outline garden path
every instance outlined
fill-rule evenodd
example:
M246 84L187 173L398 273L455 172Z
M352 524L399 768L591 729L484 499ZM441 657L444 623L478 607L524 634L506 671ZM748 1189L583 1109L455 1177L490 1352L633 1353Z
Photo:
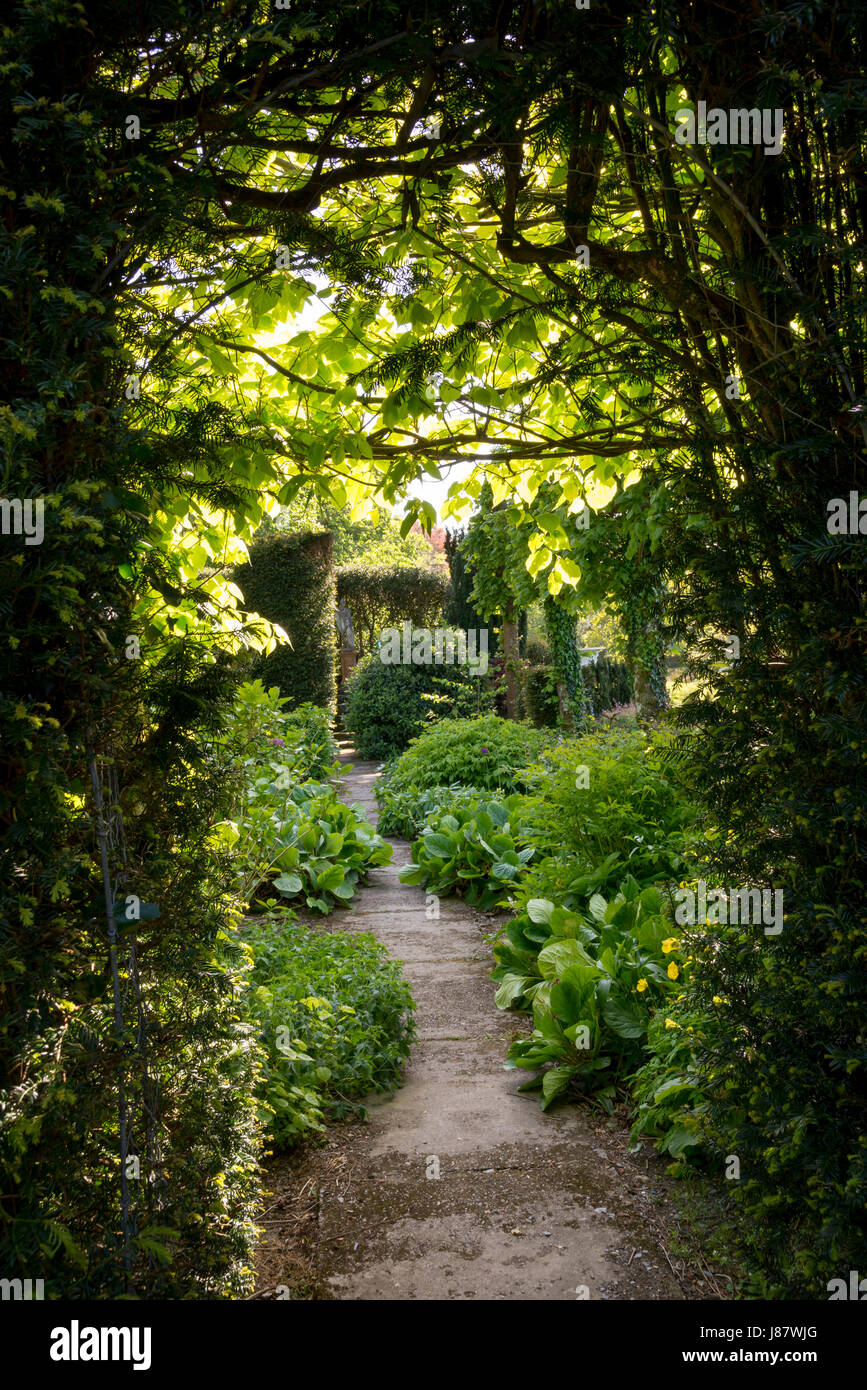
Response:
M368 1125L350 1128L349 1157L320 1171L316 1268L324 1296L342 1300L455 1299L561 1300L707 1297L706 1292L688 1287L685 1267L671 1260L666 1247L673 1220L660 1161L654 1154L629 1155L622 1130L597 1113L564 1106L544 1116L535 1097L516 1093L523 1075L502 1068L508 1041L526 1022L494 1006L490 949L484 940L493 924L456 899L441 902L439 920L428 920L424 891L398 882L398 869L409 860L409 844L395 839L393 864L373 871L339 929L372 932L402 964L417 1003L418 1040L405 1071L405 1083L393 1098L372 1098ZM376 763L354 761L350 745L343 743L344 798L361 803L375 824Z

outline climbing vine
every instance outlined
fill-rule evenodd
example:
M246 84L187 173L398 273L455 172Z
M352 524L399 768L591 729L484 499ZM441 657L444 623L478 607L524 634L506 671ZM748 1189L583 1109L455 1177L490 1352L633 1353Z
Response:
M575 615L549 595L544 601L545 621L551 644L555 676L565 687L569 697L572 719L577 726L583 726L588 713L593 714L592 708L588 708L588 699L581 673L581 654L577 639Z

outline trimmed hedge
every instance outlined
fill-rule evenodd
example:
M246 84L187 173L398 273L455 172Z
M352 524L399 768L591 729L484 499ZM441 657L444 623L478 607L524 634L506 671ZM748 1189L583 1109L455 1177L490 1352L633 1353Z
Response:
M593 712L596 715L617 705L626 705L633 701L633 685L628 663L612 660L600 654L596 663L582 668L582 675Z
M551 663L551 649L549 643L542 639L535 637L526 641L525 656L531 665L543 665Z
M384 664L375 652L361 661L348 681L345 726L353 733L357 750L362 758L384 760L403 751L425 725L446 717L465 717L491 712L493 696L486 679L459 665L413 664Z
M442 613L449 586L448 577L443 573L416 568L353 564L340 567L337 571L337 601L346 603L351 615L359 655L367 655L375 650L378 636L383 628L398 626L404 621L410 621L414 628L430 628L442 623Z
M246 607L285 628L292 646L281 644L270 655L254 659L250 674L261 679L266 686L276 685L294 706L309 702L334 711L336 699L335 666L336 646L334 617L336 604L333 564L333 538L330 532L308 532L297 534L275 534L256 539L250 547L250 562L237 568L233 577L242 590Z
M445 621L452 627L462 630L489 628L489 654L492 659L499 653L499 623L495 625L482 617L472 603L475 570L462 544L467 534L466 529L458 529L452 532L446 531L444 546L450 576L444 610Z
M630 704L632 697L632 687L628 666L622 662L612 661L600 654L596 663L582 667L581 673L589 709L596 716L616 705ZM553 667L546 663L524 667L522 675L524 701L527 717L538 728L556 727L560 718Z

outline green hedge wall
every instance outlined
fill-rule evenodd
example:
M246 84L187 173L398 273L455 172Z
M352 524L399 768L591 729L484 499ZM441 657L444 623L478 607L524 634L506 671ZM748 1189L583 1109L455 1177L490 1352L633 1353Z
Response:
M356 749L362 758L383 760L402 752L426 725L444 718L465 718L491 713L494 699L488 680L459 665L422 665L383 664L375 652L359 663L349 680L345 717L346 728L354 734Z
M582 675L593 712L596 716L616 705L623 705L631 703L633 696L632 680L627 663L613 660L600 654L596 663L582 668Z
M600 655L596 663L581 668L581 675L588 701L588 708L596 716L616 705L629 704L632 699L632 685L628 667L625 662L612 661ZM523 696L527 716L536 727L557 727L559 711L552 666L548 662L525 667L523 671Z
M442 624L442 614L449 587L448 574L411 567L396 567L381 565L351 564L337 569L337 602L345 602L351 615L359 657L376 650L377 638L383 628L398 626L405 620L410 621L414 628L431 628Z
M309 702L334 711L336 694L335 670L336 650L335 610L336 588L333 567L333 536L328 532L308 532L297 534L275 534L255 540L250 547L250 563L238 567L233 577L243 592L246 607L285 628L292 645L281 644L269 656L254 659L251 675L261 677L265 685L277 685L293 706Z
M557 727L559 711L552 666L548 664L535 664L523 669L522 674L523 699L527 717L536 728Z

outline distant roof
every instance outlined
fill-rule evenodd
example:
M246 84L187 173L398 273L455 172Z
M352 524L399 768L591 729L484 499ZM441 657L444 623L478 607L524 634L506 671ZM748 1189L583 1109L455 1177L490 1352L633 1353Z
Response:
M410 533L420 534L438 554L445 554L445 541L446 531L444 527L440 526L434 526L429 534L425 533L422 529L419 522L417 520L410 529Z

